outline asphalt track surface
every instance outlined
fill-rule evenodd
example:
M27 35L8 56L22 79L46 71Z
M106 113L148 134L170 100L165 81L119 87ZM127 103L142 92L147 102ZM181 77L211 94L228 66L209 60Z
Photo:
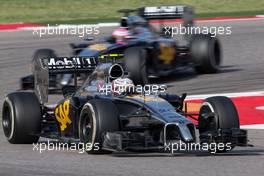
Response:
M117 153L110 155L94 155L80 154L76 151L46 151L42 153L33 150L33 145L12 145L7 142L1 128L0 133L0 176L11 175L78 175L104 175L108 176L113 175L183 175L194 176L215 175L246 176L250 175L255 176L259 176L264 174L264 132L260 130L249 130L249 135L250 143L255 146L246 148L238 147L233 151L223 154L212 155L202 152L189 152L185 154L181 153L173 155L168 154L150 153L137 154L133 153ZM217 25L232 26L232 34L227 36L220 36L224 53L224 60L222 69L220 73L211 75L197 75L192 69L188 69L168 77L156 80L157 82L171 85L169 91L175 93L181 93L186 92L193 94L236 92L264 90L264 20L252 20L252 21L218 22L203 23L203 25ZM52 36L41 38L32 35L32 31L6 31L0 33L0 105L2 106L4 95L19 88L18 79L30 73L30 62L33 51L39 48L54 48L60 56L65 56L69 55L70 49L67 43L81 41L78 37L62 36ZM109 33L111 28L103 28L100 33Z

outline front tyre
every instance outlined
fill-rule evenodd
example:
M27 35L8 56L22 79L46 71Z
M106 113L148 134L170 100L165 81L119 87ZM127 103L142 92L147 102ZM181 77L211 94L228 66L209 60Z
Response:
M79 133L80 141L85 144L85 150L86 150L88 154L104 154L111 153L111 151L107 151L102 149L103 139L105 133L107 132L111 132L118 131L119 129L119 121L118 117L119 117L117 108L113 102L109 100L99 99L93 99L88 102L84 105L82 110L81 113L79 121Z
M206 99L203 103L200 109L198 121L199 131L200 135L200 139L201 139L201 135L208 133L212 133L217 131L219 130L223 130L240 129L238 113L235 106L231 100L227 97L221 96L214 96L216 97L211 97ZM222 150L217 150L218 153L223 152L225 152L229 149L225 148ZM219 142L226 144L232 142L230 141L225 140ZM229 150L233 149L236 145L231 143ZM216 143L220 141L218 140Z
M39 102L37 96L32 92L17 92L8 94L4 101L3 105L2 114L2 124L4 133L8 141L13 144L26 144L33 143L37 142L39 138L36 134L40 133L41 117L41 110Z

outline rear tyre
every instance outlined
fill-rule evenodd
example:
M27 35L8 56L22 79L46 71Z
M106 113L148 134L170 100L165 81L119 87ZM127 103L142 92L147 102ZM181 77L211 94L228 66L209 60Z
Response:
M239 121L238 113L235 106L231 100L229 98L221 96L217 96L215 97L211 97L206 99L203 103L200 109L198 122L199 130L200 135L207 132L214 131L221 129L223 130L226 129L230 129L234 128L238 129L240 128ZM211 113L215 113L215 116L211 118L205 118L204 114L209 114ZM227 147L222 150L217 150L218 153L227 151ZM233 149L236 145L232 144L229 150ZM223 143L227 145L227 142Z
M119 131L119 126L118 111L116 106L110 100L98 99L93 99L84 105L83 109L82 109L79 121L79 133L80 141L84 143L85 145L86 146L90 146L89 149L86 148L87 153L90 154L106 154L111 153L111 151L107 151L102 149L103 139L103 135L107 132Z
M147 72L147 63L146 65L147 57L147 53L145 49L141 47L133 47L127 49L124 54L124 59L126 71L128 71L130 75L130 77L136 85L144 85L148 83L149 82Z
M41 117L41 110L39 102L37 96L32 92L16 92L14 93L8 94L3 104L2 115L2 124L4 133L8 141L13 144L26 144L33 143L37 142L39 138L36 134L40 133Z
M190 53L191 51L191 56L195 64L195 67L194 67L197 72L198 73L203 74L207 74L214 73L218 72L221 62L222 58L221 57L221 48L219 40L215 37L210 36L212 35L197 34L192 37L191 44Z
M39 49L34 53L33 60L38 60L44 58L56 57L56 55L54 51L55 50L49 49Z
M43 58L55 58L57 57L54 50L50 49L40 49L35 52L33 57L33 61L37 60L38 61ZM57 84L61 82L57 81L60 80L62 76L63 75L56 74L54 75L50 74L49 77L49 87L57 87Z

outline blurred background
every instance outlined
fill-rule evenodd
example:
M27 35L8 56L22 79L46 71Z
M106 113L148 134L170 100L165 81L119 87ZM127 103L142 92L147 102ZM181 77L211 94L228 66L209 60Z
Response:
M59 23L79 23L105 21L112 21L116 19L120 16L116 11L122 8L135 8L143 6L173 5L178 4L186 4L195 7L197 17L233 16L240 16L257 15L263 13L264 9L264 0L190 0L117 0L96 0L98 1L90 0L0 0L0 23L15 23L19 22L34 23L47 23L52 24Z

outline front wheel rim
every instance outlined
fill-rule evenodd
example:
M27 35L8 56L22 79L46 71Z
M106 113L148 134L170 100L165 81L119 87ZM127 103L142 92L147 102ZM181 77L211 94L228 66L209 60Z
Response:
M211 119L210 118L207 125L206 123L206 129L202 129L208 131L212 130L216 130L218 125L217 126L217 122L215 118ZM207 105L203 105L200 110L200 115L210 113L212 112L211 108Z
M91 143L92 141L92 134L93 130L92 126L93 126L92 118L90 118L88 114L86 114L83 116L83 120L81 125L82 129L81 127L81 132L83 139L84 142L87 143Z

